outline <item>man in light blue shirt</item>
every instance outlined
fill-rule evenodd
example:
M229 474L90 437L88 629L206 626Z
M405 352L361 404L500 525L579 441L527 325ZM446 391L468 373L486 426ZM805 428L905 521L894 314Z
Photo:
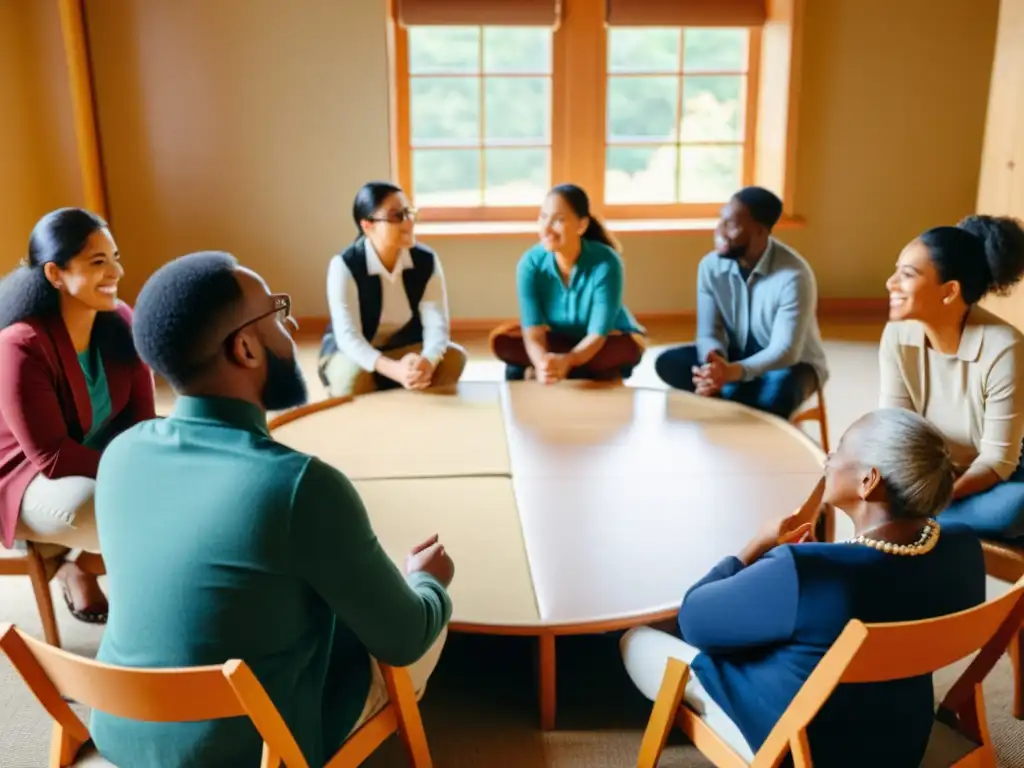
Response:
M772 230L782 214L782 202L774 193L759 187L748 187L738 191L724 207L715 234L715 250L700 261L698 273L696 342L664 351L654 363L658 376L670 386L705 396L720 396L788 419L829 375L816 316L817 288L812 268L797 252L772 237Z

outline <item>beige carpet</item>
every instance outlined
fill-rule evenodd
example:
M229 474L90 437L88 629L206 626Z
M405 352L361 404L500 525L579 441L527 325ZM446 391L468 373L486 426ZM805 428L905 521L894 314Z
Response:
M559 718L557 731L546 733L538 731L535 680L535 642L529 639L452 635L421 705L436 766L503 768L545 766L553 768L606 768L633 766L650 706L632 686L623 671L614 636L560 639L557 648L559 667ZM0 661L0 768L45 768L50 722L3 657ZM834 374L826 392L834 442L857 415L872 407L877 373L875 345L856 341L831 341L826 343ZM1002 766L1024 768L1024 723L1010 718L1011 683L1008 661L1004 657L984 686L990 726ZM28 580L22 577L0 578L0 622L10 621L40 637L41 629ZM102 629L74 621L58 601L58 617L66 650L86 655L95 655ZM660 765L681 768L709 764L674 731ZM405 766L400 747L393 738L367 762L368 768ZM485 360L473 360L467 370L467 379L483 380L501 377L501 366ZM936 680L939 696L955 677L956 669L942 671ZM316 398L320 396L308 349L302 357ZM637 372L634 383L653 384L648 360ZM1006 586L990 580L989 596L999 594Z

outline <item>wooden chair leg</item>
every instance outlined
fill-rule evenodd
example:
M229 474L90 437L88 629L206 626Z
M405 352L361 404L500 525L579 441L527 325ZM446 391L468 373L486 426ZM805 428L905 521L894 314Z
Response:
M410 766L414 768L432 768L432 760L414 688L407 670L381 664L380 668L388 693L389 700L395 711L398 727L398 732Z
M41 619L45 641L56 647L60 647L61 643L49 582L45 560L32 543L27 543L27 567Z
M1012 711L1014 718L1024 721L1024 659L1022 659L1022 645L1024 645L1024 627L1022 627L1014 637L1008 648L1008 652L1011 661L1014 686L1014 695Z
M651 714L642 740L637 764L637 768L655 768L663 751L668 736L682 701L690 671L689 666L677 658L669 658L658 694L653 705Z

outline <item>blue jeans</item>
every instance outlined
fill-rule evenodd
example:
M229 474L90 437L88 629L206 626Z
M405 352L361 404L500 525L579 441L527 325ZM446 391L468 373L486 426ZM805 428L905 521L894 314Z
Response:
M799 363L791 367L770 371L753 381L729 383L721 389L721 397L787 419L812 395L817 386L817 376L813 367L805 363ZM664 351L655 361L655 370L660 379L673 388L690 392L694 391L692 368L703 363L698 360L696 345L689 344Z
M1019 540L1024 544L1024 463L1021 464L1007 480L998 483L987 490L952 502L938 517L940 523L962 523L970 527L982 538L1006 540Z

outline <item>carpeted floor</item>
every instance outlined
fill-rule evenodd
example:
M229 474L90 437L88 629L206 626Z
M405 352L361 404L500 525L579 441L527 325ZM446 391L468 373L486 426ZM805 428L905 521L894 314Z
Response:
M535 668L536 644L531 639L452 635L421 705L436 766L503 768L541 766L556 768L608 768L635 765L641 735L651 707L626 678L618 653L616 635L559 639L558 644L558 728L546 734L538 729ZM827 349L834 373L826 391L833 443L856 416L874 406L877 376L876 350L877 328L827 330ZM0 768L44 768L49 745L49 720L5 660L0 661ZM1013 720L1009 713L1012 692L1008 660L1004 657L985 684L989 722L1002 767L1024 768L1024 723ZM28 579L21 577L0 578L0 623L9 621L40 637L41 627ZM54 591L65 649L84 655L94 655L103 629L74 621L68 614ZM709 764L675 731L660 765L687 768ZM476 380L499 379L502 368L471 347L472 359L465 377ZM365 764L370 768L406 765L399 745L393 738ZM302 361L316 398L320 396L313 368L316 344L302 346ZM939 695L951 684L962 664L939 673L936 684ZM648 359L635 374L633 384L655 385ZM1000 594L1007 587L990 579L989 596ZM168 410L169 399L161 397L161 412Z

